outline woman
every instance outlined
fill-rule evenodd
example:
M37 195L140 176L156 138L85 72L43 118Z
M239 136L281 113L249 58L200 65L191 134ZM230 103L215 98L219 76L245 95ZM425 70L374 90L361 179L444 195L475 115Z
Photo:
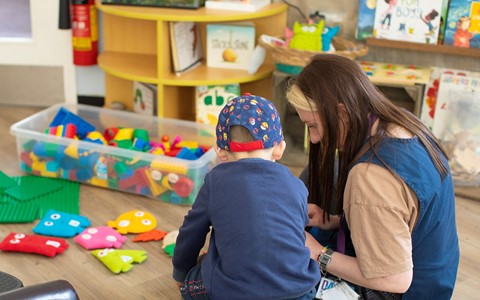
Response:
M319 54L314 57L291 85L287 93L287 98L309 130L310 142L307 186L309 190L309 210L310 226L325 230L338 229L336 252L326 248L307 232L307 245L310 249L312 258L318 260L323 272L347 281L366 299L382 298L405 299L450 299L455 283L459 259L458 238L456 228L453 184L445 153L432 133L412 114L396 106L377 90L356 62L334 54Z

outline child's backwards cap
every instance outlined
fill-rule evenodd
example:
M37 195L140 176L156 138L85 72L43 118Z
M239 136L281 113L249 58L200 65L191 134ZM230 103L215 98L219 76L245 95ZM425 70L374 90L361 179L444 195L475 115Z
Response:
M253 150L271 148L280 143L283 139L282 127L278 113L273 104L268 100L262 97L248 94L244 94L229 101L220 112L216 129L217 141L217 146L221 149L234 152L251 151ZM249 130L249 131L254 138L254 142L240 143L231 141L230 128L235 125L242 126Z

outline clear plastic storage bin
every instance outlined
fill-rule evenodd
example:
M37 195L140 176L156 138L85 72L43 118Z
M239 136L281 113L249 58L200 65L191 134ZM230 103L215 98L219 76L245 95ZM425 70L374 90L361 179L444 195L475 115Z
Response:
M149 117L132 113L76 104L62 104L50 107L12 125L9 132L16 137L18 155L21 169L35 175L60 178L141 195L176 204L192 204L203 182L205 174L217 164L216 156L212 147L215 142L214 127L193 122L165 118ZM178 135L181 139L181 143L191 145L199 144L197 150L201 149L203 153L193 160L190 154L195 150L188 152L188 158L173 157L95 143L90 141L49 134L48 130L52 122L59 112L65 110L94 126L95 131L101 133L110 128L129 128L146 130L150 141L162 144L162 139L168 137L171 143Z

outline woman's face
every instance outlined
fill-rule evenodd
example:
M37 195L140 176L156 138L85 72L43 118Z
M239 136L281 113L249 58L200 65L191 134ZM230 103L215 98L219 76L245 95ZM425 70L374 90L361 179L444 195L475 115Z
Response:
M296 110L299 116L303 123L307 126L309 133L311 143L316 144L320 142L324 134L324 129L321 123L320 122L320 117L318 113L319 112L315 112L303 110L297 108Z
M314 144L319 143L323 137L325 133L322 123L320 121L320 116L318 112L307 111L296 108L298 114L303 123L307 126L309 133L310 137L310 141ZM348 123L345 118L340 117L340 122L342 123L339 127L339 135L338 144L335 146L340 150L342 150L345 142L347 126Z

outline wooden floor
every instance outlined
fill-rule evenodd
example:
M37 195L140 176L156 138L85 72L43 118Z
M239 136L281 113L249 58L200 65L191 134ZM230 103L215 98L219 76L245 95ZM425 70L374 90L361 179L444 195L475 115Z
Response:
M129 272L116 275L112 273L87 251L71 239L67 239L71 247L64 253L54 258L49 258L37 255L29 254L0 252L0 271L10 273L29 285L57 279L66 279L75 287L81 299L180 299L175 283L171 278L172 268L171 259L162 252L161 242L133 243L130 235L122 249L142 249L148 251L148 259L143 263L135 266ZM81 214L87 216L92 222L92 226L106 225L107 220L113 220L121 213L135 209L143 209L154 214L158 222L157 229L168 231L178 229L188 208L159 202L142 197L85 185L80 185ZM460 240L461 258L456 288L453 299L463 300L480 299L480 201L457 197L457 223ZM8 107L0 107L0 135L4 141L0 145L0 170L11 176L23 175L19 168L15 138L9 134L9 126L39 110L35 109ZM0 224L0 241L11 232L22 232L30 235L36 222L21 224ZM478 195L478 190L471 189L462 194ZM292 168L292 172L298 175L299 168Z

